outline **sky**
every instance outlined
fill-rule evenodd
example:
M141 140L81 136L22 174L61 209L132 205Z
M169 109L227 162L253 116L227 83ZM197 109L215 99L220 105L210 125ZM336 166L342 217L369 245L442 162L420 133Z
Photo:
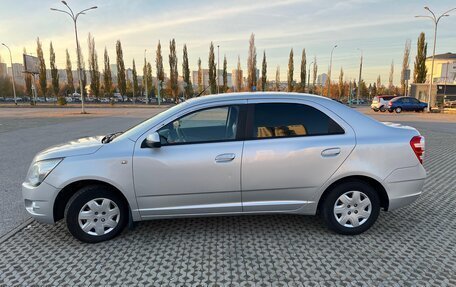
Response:
M433 36L433 24L430 19L413 17L417 15L427 15L423 7L428 6L439 14L456 6L455 0L325 0L236 0L224 1L194 0L190 1L178 0L169 1L145 0L66 0L75 12L95 5L99 8L88 12L77 20L81 46L87 60L87 38L89 31L94 36L99 59L99 66L102 67L103 49L107 48L112 63L115 63L115 42L121 39L126 66L130 68L133 58L142 68L145 48L147 60L155 63L156 44L161 40L165 69L169 71L168 56L170 39L175 38L177 45L179 74L181 70L183 45L187 44L191 71L197 69L197 59L201 58L204 67L208 66L208 54L210 42L220 46L220 64L226 54L229 71L236 68L238 55L241 60L242 69L246 70L249 37L254 32L257 52L257 67L261 69L262 56L265 50L268 64L268 78L274 81L276 68L280 66L282 82L286 79L290 49L294 49L294 77L298 81L302 49L306 49L308 63L317 58L319 74L328 71L331 50L334 45L339 46L334 50L332 79L337 80L340 69L344 69L346 81L358 78L361 50L363 54L363 79L368 83L374 82L379 74L383 83L387 82L392 60L395 66L395 84L399 83L404 46L407 39L411 40L412 45L410 66L413 70L413 63L416 53L416 42L420 32L425 32L428 43L428 55L432 52ZM38 36L42 42L47 65L49 65L49 42L53 42L58 68L65 68L65 48L69 49L74 68L76 64L76 47L72 22L68 15L52 11L50 7L66 9L60 1L48 0L0 0L0 41L10 46L13 56L13 62L22 62L22 53L24 46L30 54L36 55L36 40ZM449 17L444 17L439 24L436 53L456 52L456 11ZM10 58L7 49L0 46L0 55L5 63Z

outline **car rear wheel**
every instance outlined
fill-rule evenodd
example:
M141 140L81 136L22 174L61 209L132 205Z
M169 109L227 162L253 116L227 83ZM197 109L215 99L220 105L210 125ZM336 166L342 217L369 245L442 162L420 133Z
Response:
M400 107L396 107L395 110L396 113L401 113L402 112L402 108Z
M128 221L128 207L123 198L114 193L110 189L103 186L88 186L81 189L70 198L65 210L65 217L68 229L72 235L81 241L89 243L95 243L111 239L118 235L124 228Z
M386 110L387 109L383 106L381 106L380 109L381 112L385 112Z
M323 201L321 213L325 222L330 229L340 234L349 235L354 235L359 234L369 229L375 222L379 214L380 208L380 204L378 194L371 186L364 182L360 181L354 181L350 182L344 182L332 189Z

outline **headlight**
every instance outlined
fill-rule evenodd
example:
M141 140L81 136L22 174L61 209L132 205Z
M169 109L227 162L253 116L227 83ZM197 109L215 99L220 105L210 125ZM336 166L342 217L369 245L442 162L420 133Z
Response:
M27 175L27 180L26 180L29 184L33 186L37 186L41 184L48 175L63 159L61 158L56 158L58 159L54 159L39 161L34 163L30 168Z

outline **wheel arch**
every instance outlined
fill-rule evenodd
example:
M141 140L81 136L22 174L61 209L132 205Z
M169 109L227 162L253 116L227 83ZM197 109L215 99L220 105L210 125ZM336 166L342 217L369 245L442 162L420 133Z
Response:
M347 176L339 179L330 184L324 191L320 197L317 207L317 212L319 212L322 204L327 196L334 187L344 182L359 181L366 183L373 187L377 193L379 197L380 201L380 205L384 210L388 210L389 202L388 195L385 188L380 182L373 178L368 176L362 175L353 175L351 176Z
M54 221L56 222L64 218L65 207L72 196L79 190L83 187L92 185L103 186L107 188L121 197L125 202L130 210L130 206L129 202L125 196L118 188L111 184L105 181L93 179L84 179L82 180L75 181L66 185L58 194L55 199L53 209L53 213Z

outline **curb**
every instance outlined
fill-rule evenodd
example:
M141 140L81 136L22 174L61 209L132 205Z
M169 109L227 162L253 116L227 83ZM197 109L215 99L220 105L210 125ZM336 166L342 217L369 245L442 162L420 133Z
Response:
M29 218L23 222L4 235L0 237L0 244L1 244L6 241L20 231L29 225L34 221L33 218Z

